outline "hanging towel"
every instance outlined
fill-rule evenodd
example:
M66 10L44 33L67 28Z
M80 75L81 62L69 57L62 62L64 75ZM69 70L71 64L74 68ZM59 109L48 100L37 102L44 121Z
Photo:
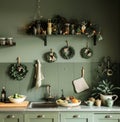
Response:
M41 64L39 60L38 59L35 65L36 71L35 77L36 79L36 87L39 88L40 87L42 83L41 82L44 78L44 77L41 71Z

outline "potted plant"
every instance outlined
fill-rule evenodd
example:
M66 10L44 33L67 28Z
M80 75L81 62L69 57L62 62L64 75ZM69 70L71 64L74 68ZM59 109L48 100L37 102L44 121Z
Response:
M114 102L118 97L119 96L115 95L115 91L120 89L120 87L115 86L113 83L107 80L103 80L99 82L98 85L98 86L93 87L92 92L92 96L96 98L100 97L100 99L101 99L103 104L105 104L105 99L106 101L109 97L109 99L114 99Z

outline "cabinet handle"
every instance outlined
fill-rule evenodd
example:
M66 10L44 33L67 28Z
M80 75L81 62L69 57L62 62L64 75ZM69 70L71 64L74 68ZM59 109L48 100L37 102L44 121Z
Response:
M7 118L15 118L15 115L8 115Z
M38 115L37 118L44 118L46 116L44 115Z
M105 118L112 118L112 115L106 115Z
M80 118L80 115L73 115L73 118Z

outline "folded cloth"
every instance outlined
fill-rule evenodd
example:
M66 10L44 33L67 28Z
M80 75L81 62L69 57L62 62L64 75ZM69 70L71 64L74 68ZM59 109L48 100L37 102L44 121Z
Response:
M39 60L38 59L36 65L35 63L36 71L35 77L36 79L36 87L39 88L40 87L42 83L41 82L44 78L44 77L41 71L41 64Z

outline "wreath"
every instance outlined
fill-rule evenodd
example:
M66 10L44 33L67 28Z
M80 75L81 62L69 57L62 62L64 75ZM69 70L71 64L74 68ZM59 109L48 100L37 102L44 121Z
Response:
M11 64L11 65L9 69L9 74L12 79L21 80L24 78L25 78L26 75L28 71L26 66L25 65L20 63L19 59L16 59L19 61L15 64Z
M52 48L50 51L45 53L44 56L45 61L49 63L55 62L57 59L57 54L56 53L52 51Z
M80 53L82 57L82 58L89 59L91 56L92 58L93 52L91 48L89 48L85 47L81 49Z
M75 55L75 51L73 47L69 46L68 45L68 41L66 41L66 43L67 45L62 48L61 47L60 53L61 57L65 59L70 59Z
M65 59L70 59L75 55L75 51L74 51L73 47L69 46L63 46L65 47L61 48L60 53L61 57Z

